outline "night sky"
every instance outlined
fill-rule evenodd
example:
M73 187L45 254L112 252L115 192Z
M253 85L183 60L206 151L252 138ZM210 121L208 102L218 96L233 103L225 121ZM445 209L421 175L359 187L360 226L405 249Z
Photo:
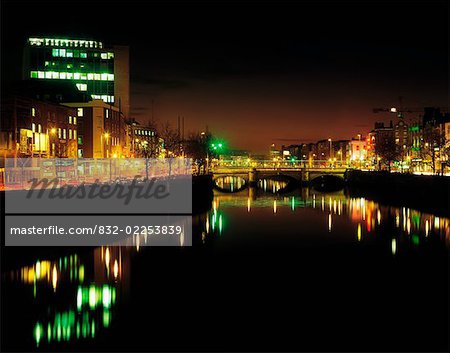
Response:
M87 37L102 40L106 43L130 45L132 114L138 121L145 122L150 118L153 99L155 117L159 122L170 121L175 126L178 115L186 117L186 131L205 130L206 124L214 134L227 139L232 148L248 149L261 153L266 152L272 142L277 144L314 141L322 138L345 139L370 130L377 119L387 121L394 116L373 113L372 108L398 105L398 97L403 95L403 105L409 107L448 106L448 2L349 2L339 3L319 1L306 3L278 2L183 3L179 2L63 2L40 2L2 1L2 84L6 85L21 75L21 51L26 38L31 35L60 35L66 37Z

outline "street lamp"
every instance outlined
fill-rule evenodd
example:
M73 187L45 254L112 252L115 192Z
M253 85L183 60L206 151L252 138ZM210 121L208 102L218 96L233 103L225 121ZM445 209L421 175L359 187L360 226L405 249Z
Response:
M109 158L109 149L108 145L109 147L108 139L110 136L111 135L107 132L106 131L103 135L104 139L105 139L107 148L106 149L106 158Z
M56 134L56 130L57 132L56 128L52 127L50 131L51 135L53 135L53 139L51 140L53 140ZM55 149L53 145L52 144L52 149L51 149L53 153L52 152L54 158L55 156ZM59 139L58 142L59 144ZM59 145L58 148L59 150Z
M330 142L329 147L330 148L329 155L330 160L332 157L332 139L330 138L328 138L329 144Z

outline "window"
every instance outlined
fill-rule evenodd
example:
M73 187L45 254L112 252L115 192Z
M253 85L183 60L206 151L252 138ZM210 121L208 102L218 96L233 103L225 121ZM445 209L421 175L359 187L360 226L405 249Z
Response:
M72 129L69 129L68 131L69 139L72 139Z
M38 71L38 77L39 79L43 79L45 77L45 73L42 71Z
M108 81L114 81L114 74L108 74L107 77Z
M58 128L58 138L61 139L61 128Z
M59 79L59 72L53 72L52 74L52 78L55 79Z
M81 73L80 76L81 80L87 80L87 77L86 73Z
M69 115L68 120L69 124L72 124L72 117L70 116Z
M46 73L45 71L45 78L47 79L51 79L52 77L52 72L51 71L47 71Z
M80 91L87 91L87 84L85 84L77 83L76 86Z
M61 79L66 79L66 77L67 77L65 72L60 72L59 77Z
M53 49L52 52L52 56L54 57L58 57L59 55L59 49Z
M50 63L49 61L45 61L45 67L47 67L51 64Z
M78 136L78 144L81 145L83 144L83 136Z
M78 157L81 158L83 157L83 150L82 149L78 149Z
M87 76L88 81L89 80L93 80L94 78L94 74L92 73L88 73Z
M77 137L77 130L73 130L73 139L75 139L76 141Z
M73 124L76 125L77 123L77 119L74 115L73 120Z
M36 112L34 107L32 107L31 110L31 114L34 118L36 116Z
M114 58L114 54L115 53L109 52L107 54L108 59L110 59Z
M66 78L69 79L73 79L73 73L67 72L66 74Z
M73 77L75 80L79 80L80 78L80 73L75 73L74 72Z
M73 51L71 50L67 50L66 57L72 58L73 56Z
M42 132L42 128L41 124L38 124L38 133L41 133Z
M66 57L66 50L64 49L60 49L59 52L60 56L62 57Z
M83 108L78 108L77 111L77 116L79 117L83 117L84 111L83 113Z
M35 123L32 123L32 132L35 132L36 127Z
M80 58L87 58L87 53L85 52L80 52Z
M106 118L109 118L109 110L107 109L105 109L105 114Z
M101 59L107 59L108 58L108 54L106 53L101 53Z
M63 134L63 139L66 139L66 129L64 129L62 130Z

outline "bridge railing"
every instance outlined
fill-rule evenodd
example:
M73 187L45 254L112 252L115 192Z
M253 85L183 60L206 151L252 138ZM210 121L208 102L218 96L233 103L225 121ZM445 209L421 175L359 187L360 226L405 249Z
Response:
M220 168L253 169L251 168L262 169L292 169L315 168L322 168L326 169L335 168L348 168L349 166L346 162L321 160L306 160L284 161L262 160L255 161L249 160L251 161L220 160L219 163L213 166L213 169Z

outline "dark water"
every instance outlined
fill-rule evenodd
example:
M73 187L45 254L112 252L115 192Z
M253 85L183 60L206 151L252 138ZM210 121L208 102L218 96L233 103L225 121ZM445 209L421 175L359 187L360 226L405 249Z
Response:
M258 190L246 189L235 194L216 194L212 209L205 214L194 216L194 246L189 248L122 248L114 247L71 249L4 248L2 254L2 351L99 351L103 350L124 351L210 350L233 351L277 350L338 351L360 350L395 351L448 351L448 244L450 237L450 220L406 208L382 206L369 200L349 198L343 192L321 193L307 188L284 195L271 194L284 187L280 182L268 182Z

